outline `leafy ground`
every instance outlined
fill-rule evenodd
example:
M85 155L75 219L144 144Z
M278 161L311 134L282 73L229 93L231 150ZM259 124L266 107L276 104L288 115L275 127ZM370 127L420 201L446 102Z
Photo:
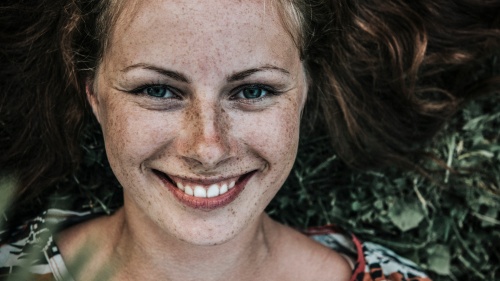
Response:
M434 280L500 280L500 180L500 105L498 96L490 97L470 103L426 149L454 170L447 170L436 165L434 161L422 161L422 165L435 171L430 179L419 174L390 167L383 170L359 172L347 169L329 148L326 139L303 140L296 164L285 186L269 207L268 212L277 219L300 228L331 223L338 224L365 239L385 245L420 264L431 274Z
M394 167L390 167L383 170L355 171L348 169L335 155L331 149L326 138L302 139L297 161L286 184L266 211L277 220L301 229L314 225L337 224L364 239L382 244L415 261L427 270L434 280L500 280L500 194L500 100L498 94L472 102L457 115L426 149L451 168L447 170L430 160L422 161L421 165L435 171L430 178ZM45 202L59 206L79 206L85 208L102 208L109 211L121 204L120 189L107 165L99 135L94 132L89 132L82 148L86 151L83 169L72 178L60 184L49 198L40 198L37 208L41 208ZM4 214L0 226L10 216ZM10 185L4 180L0 186Z

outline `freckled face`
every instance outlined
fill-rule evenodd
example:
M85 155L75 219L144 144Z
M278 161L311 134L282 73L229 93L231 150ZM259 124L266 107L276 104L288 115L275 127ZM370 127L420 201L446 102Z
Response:
M125 7L114 29L110 44L96 77L94 93L89 93L89 100L103 130L107 155L113 170L124 189L126 216L141 217L142 222L168 235L199 245L215 244L230 240L261 219L263 210L285 181L295 159L298 141L300 116L306 97L305 76L296 46L281 24L276 8L270 1L139 1L133 8ZM203 191L213 193L211 198L203 198Z

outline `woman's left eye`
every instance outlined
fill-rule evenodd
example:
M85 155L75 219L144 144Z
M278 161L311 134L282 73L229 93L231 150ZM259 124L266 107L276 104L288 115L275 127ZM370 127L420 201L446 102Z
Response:
M271 91L261 86L249 86L241 89L234 95L234 98L241 99L258 99L263 97L271 93Z

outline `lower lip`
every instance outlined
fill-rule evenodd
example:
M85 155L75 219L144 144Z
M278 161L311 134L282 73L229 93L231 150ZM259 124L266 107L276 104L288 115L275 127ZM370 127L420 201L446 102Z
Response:
M174 185L170 180L166 179L163 175L156 173L158 177L173 194L175 198L183 204L194 209L198 209L208 211L214 210L228 205L235 200L238 196L244 189L246 185L250 179L255 173L255 171L250 173L243 175L236 183L234 187L230 189L225 193L221 195L215 197L207 198L202 198L189 195L185 193Z

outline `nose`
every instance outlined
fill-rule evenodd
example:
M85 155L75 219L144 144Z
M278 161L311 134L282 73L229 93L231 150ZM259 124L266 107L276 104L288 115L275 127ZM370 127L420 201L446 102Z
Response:
M194 165L204 169L213 169L227 160L230 156L231 149L230 144L229 126L228 117L221 106L216 102L197 100L187 107L184 113L183 123L181 137L178 141L179 155L192 167Z

